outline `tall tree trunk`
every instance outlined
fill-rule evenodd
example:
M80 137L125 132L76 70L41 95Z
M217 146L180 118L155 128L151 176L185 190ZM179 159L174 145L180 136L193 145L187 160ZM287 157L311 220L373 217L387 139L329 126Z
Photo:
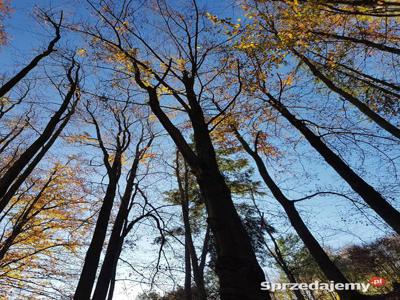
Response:
M192 300L192 296L191 277L191 259L189 245L187 239L188 239L186 233L185 234L185 280L184 285L185 299L188 300Z
M127 220L129 212L129 206L135 197L137 190L137 188L134 193L134 184L140 160L146 149L149 148L153 140L151 137L143 151L140 148L143 138L142 136L136 146L136 150L135 157L132 163L124 192L121 201L119 209L114 223L106 252L93 296L93 300L101 300L106 299L108 288L111 283L112 277L116 272L117 263L124 240L122 232L124 224Z
M115 263L118 259L119 251L119 245L123 237L121 236L123 225L125 221L128 214L128 208L132 193L132 187L126 186L131 191L125 191L124 197L122 199L120 207L115 221L113 227L111 235L103 262L101 270L97 281L95 290L93 296L93 300L100 300L106 298L107 292L114 270Z
M312 33L320 36L324 36L330 38L338 39L339 40L348 41L352 42L356 44L360 44L386 52L395 54L400 55L400 49L395 47L393 47L378 43L365 39L341 35L330 32L329 33L325 32L313 31Z
M99 214L96 224L94 233L90 244L88 250L87 250L83 267L75 293L74 298L76 300L89 300L90 298L95 279L106 234L109 220L115 197L119 176L113 175L109 177L109 181L104 199Z
M231 192L226 183L224 178L219 169L215 152L207 125L205 121L202 109L194 92L194 79L187 77L184 79L187 96L191 109L189 115L193 128L196 153L198 158L200 168L198 170L196 178L206 205L210 227L216 242L217 257L216 264L216 271L219 277L221 290L220 291L222 299L250 299L254 300L259 299L270 299L269 294L260 290L260 283L266 279L263 271L258 263L248 235L233 204Z
M352 104L361 112L383 129L395 137L400 138L400 129L386 120L378 114L371 109L365 104L357 98L337 86L327 77L321 72L318 69L308 58L293 49L293 53L301 59L309 68L314 75L315 76L324 82L326 86L336 93L341 96Z
M190 95L187 96L192 108L189 114L193 127L196 151L195 155L179 131L172 123L160 107L156 91L147 87L149 94L149 103L152 110L171 137L194 173L200 188L201 193L205 201L208 217L208 221L216 241L217 257L216 268L220 283L220 292L222 300L260 300L270 299L269 294L259 288L261 283L265 279L264 273L258 263L248 236L233 204L231 193L218 167L214 150L206 123L200 107L193 94L193 82L187 84Z
M110 240L103 263L98 282L97 282L95 291L94 292L92 300L97 299L105 299L108 291L108 299L112 298L112 294L114 291L115 279L117 268L119 258L121 253L125 238L132 229L135 224L141 220L152 214L148 213L138 217L132 221L128 223L127 218L127 214L124 220L120 236L117 238L115 238L115 233L118 227L113 227L112 236L112 242L110 238ZM101 283L104 286L100 286Z
M31 71L33 70L42 59L48 56L53 52L56 51L54 47L61 37L60 32L61 23L63 18L63 14L61 13L60 20L58 24L49 18L48 19L53 26L55 30L55 36L49 43L47 49L35 57L22 69L2 86L0 88L0 98L6 94Z
M72 72L76 62L73 62L67 73L70 85L70 87L60 107L52 116L41 134L21 155L7 170L0 179L0 212L2 212L9 202L10 197L3 198L13 183L18 177L22 171L41 149L43 147L48 150L49 147L46 148L46 143L54 137L54 132L61 133L56 129L62 118L63 114L67 109L76 91L78 83L79 66L75 71L75 75L72 79ZM69 120L70 115L65 117ZM50 145L54 143L54 139ZM65 122L63 126L67 124Z
M192 264L193 274L197 289L199 295L199 299L203 300L207 299L205 287L204 282L203 274L200 269L195 247L193 242L191 228L189 218L188 202L182 204L182 213L184 222L185 232L185 248L188 247L189 254L190 256L190 260Z
M121 204L114 223L111 235L109 241L104 259L102 265L100 273L98 277L94 293L93 294L93 300L102 300L106 299L107 292L111 281L114 270L115 263L118 259L119 251L119 245L122 238L121 233L124 222L128 213L128 209L130 197L130 194L129 197L123 197Z
M107 299L110 300L112 300L115 288L116 277L116 273L118 265L118 259L122 250L122 248L124 241L124 237L126 237L122 235L118 244L118 251L117 258L114 262L112 273L112 276L110 281Z
M216 271L220 279L221 293L221 299L241 299L245 300L268 299L267 294L260 292L260 283L265 280L264 274L258 263L256 258L248 236L234 207L232 201L229 188L227 187L222 175L211 172L204 172L204 176L198 177L198 182L205 200L208 213L208 222L215 238L217 252Z
M183 178L181 178L180 170L181 168L179 161L179 152L177 152L176 159L176 176L179 190L180 194L180 199L182 212L182 216L184 225L185 233L185 252L187 247L187 249L190 256L189 263L191 260L194 278L199 296L200 299L205 300L207 299L207 296L204 284L203 272L201 271L195 247L193 241L191 228L189 216L189 184L188 182L189 178L189 170L186 162L184 162L183 171Z
M107 300L111 300L113 299L113 295L115 287L116 275L116 267L115 269L114 267L112 276L109 289L108 293Z
M206 261L207 255L209 251L210 243L210 228L208 224L206 230L206 232L203 241L202 251L199 264L199 270L201 273L201 275L204 279L204 272Z
M285 117L294 127L300 131L311 145L340 176L351 186L354 191L358 193L371 208L390 226L400 235L400 213L384 199L382 195L360 177L337 155L317 136L301 121L296 118L284 105L270 94L266 93L269 98L269 103Z
M284 209L288 217L291 224L301 239L320 268L328 279L335 282L346 283L350 282L347 279L331 260L319 243L311 233L299 214L296 209L293 202L286 197L270 176L262 159L255 150L252 150L249 145L235 129L235 133L238 139L247 153L251 155L255 162L260 175L276 199ZM353 291L336 291L344 299L359 299L357 293Z

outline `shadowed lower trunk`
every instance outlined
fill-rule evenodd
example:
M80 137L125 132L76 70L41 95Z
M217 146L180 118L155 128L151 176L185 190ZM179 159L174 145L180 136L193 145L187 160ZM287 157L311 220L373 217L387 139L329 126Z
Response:
M116 273L118 264L118 259L122 250L123 245L124 241L124 236L122 235L118 243L118 248L116 256L117 257L113 263L112 272L110 279L109 285L107 298L108 300L112 300L115 288L116 277Z
M185 231L185 253L186 251L186 246L189 255L192 266L193 274L200 300L201 299L207 300L207 298L204 283L203 273L200 269L195 247L193 242L189 219L189 214L187 202L182 205L182 211L184 223Z
M189 274L185 273L186 278L185 283L185 292L186 290L188 283L190 288L190 296L191 294L191 281L190 283L192 269L193 273L194 280L196 284L199 299L206 300L207 296L204 284L203 272L199 264L197 255L192 236L192 232L190 223L189 208L189 182L188 184L189 176L189 170L187 165L184 161L183 169L183 173L181 176L181 167L179 161L179 152L177 152L176 161L176 175L180 196L180 200L182 213L182 217L184 226L185 234L185 264L188 262L192 264L192 268L185 266L187 271L189 271ZM189 295L189 293L185 294Z
M185 278L184 287L185 299L188 300L192 300L192 296L191 277L191 263L190 252L188 243L187 238L185 233Z
M265 280L264 274L257 261L252 248L250 242L232 202L230 192L223 179L222 175L208 172L202 177L198 178L198 182L202 192L203 196L207 201L206 205L208 213L208 222L216 242L217 257L216 266L216 271L219 277L221 289L221 299L241 299L245 300L268 299L267 294L260 291L260 283Z
M132 191L130 193L126 192L130 195L124 194L123 198L115 221L113 227L111 235L103 262L101 270L97 281L95 290L93 296L93 300L99 299L97 300L105 299L106 297L109 285L111 282L113 274L116 270L116 264L120 251L119 245L123 242L124 238L121 236L123 225L125 221L128 214L128 210L129 202L131 197ZM132 188L127 187L127 189L132 190Z
M102 300L106 299L107 292L112 279L113 275L115 271L116 264L114 263L118 260L119 250L119 244L123 241L123 237L121 237L122 228L128 213L129 200L131 195L128 197L123 197L116 219L114 223L112 231L107 248L106 253L104 258L99 276L97 281L95 290L93 296L93 300Z
M218 167L215 153L204 117L193 91L193 79L186 78L187 97L192 108L189 113L193 128L196 153L192 151L177 128L171 122L160 107L156 91L149 89L149 104L153 112L170 135L181 153L191 168L199 185L202 196L205 201L209 224L214 237L215 237L217 254L216 269L219 279L221 300L265 300L270 298L268 293L260 290L260 283L265 280L263 271L258 263L248 236L233 204L231 193Z
M99 263L101 253L106 235L109 220L114 201L118 180L115 176L111 176L110 179L99 215L96 224L94 233L89 247L86 253L84 264L74 296L74 300L85 300L90 298L93 286L95 281L96 273Z
M112 300L115 288L116 276L117 261L118 262L117 260L115 263L115 268L114 268L111 280L110 285L108 292L107 300Z
M106 299L108 289L116 273L117 262L121 251L124 240L123 227L128 218L130 203L134 200L137 190L134 191L134 184L140 160L146 149L149 148L154 138L150 138L146 146L142 151L140 148L143 138L142 136L137 143L135 157L132 163L127 180L125 190L123 194L118 212L114 223L104 259L102 265L93 296L93 300L101 300Z

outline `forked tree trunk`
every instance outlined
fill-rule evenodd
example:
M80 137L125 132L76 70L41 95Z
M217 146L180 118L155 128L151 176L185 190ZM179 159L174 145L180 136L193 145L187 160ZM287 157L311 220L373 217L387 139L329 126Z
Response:
M193 126L196 154L194 154L178 130L171 122L160 107L156 91L149 89L149 104L153 112L170 135L181 153L191 168L197 180L202 195L205 201L209 224L216 242L217 258L216 269L219 279L221 300L265 300L270 298L268 293L260 290L261 284L265 279L263 271L258 263L248 236L233 204L231 193L218 167L215 153L204 117L193 91L193 78L190 82L186 82L188 93L188 98L191 108L189 115Z
M137 188L134 192L135 181L140 160L145 152L150 146L154 138L149 139L148 143L144 149L140 149L143 138L143 135L137 143L136 148L135 156L130 169L125 188L114 224L112 230L106 252L98 278L93 296L93 300L102 300L106 299L107 293L114 277L116 273L117 264L124 240L123 227L128 217L130 204L136 196Z
M128 208L130 197L123 197L117 216L114 223L111 235L109 241L104 259L102 265L100 273L98 277L95 290L94 289L93 300L102 300L106 299L107 292L113 276L114 270L115 263L118 259L119 251L119 244L122 238L121 236L122 228L128 212Z
M302 219L300 215L295 207L294 202L288 199L277 185L269 174L263 161L256 151L251 149L249 145L242 137L236 129L235 133L245 150L247 152L251 155L255 162L260 175L265 183L268 187L277 201L279 202L285 211L291 224L307 248L321 270L328 279L337 283L349 283L347 279L331 260L317 240L315 238ZM362 295L355 291L336 290L336 292L342 299L351 300L374 299L382 299L381 296L368 296ZM293 273L287 272L289 280L295 280ZM301 294L297 297L304 298Z
M16 191L20 186L25 178L33 171L34 167L30 168L29 164L39 152L40 160L44 155L45 153L50 147L61 132L61 131L68 121L71 115L64 116L65 120L62 120L64 113L67 111L76 91L78 84L79 67L77 67L73 78L72 72L76 62L73 62L68 70L67 76L70 84L69 90L65 96L62 103L59 108L51 117L43 131L36 139L11 165L0 179L0 212L2 212L9 202L14 193L7 193L11 187ZM18 186L13 185L25 168L30 172L25 174L23 180L19 182ZM56 129L61 122L60 130ZM46 151L43 153L43 148ZM7 198L3 196L8 195ZM37 161L34 166L39 162ZM73 112L74 108L71 111ZM76 103L74 105L75 108Z
M193 274L199 296L199 300L207 300L206 292L204 284L203 272L201 272L196 252L193 241L192 236L189 219L189 214L188 207L187 203L182 203L182 213L184 222L185 232L185 252L187 247L188 252L192 266Z
M185 262L191 262L192 266L191 268L187 268L189 271L189 279L187 278L185 279L189 281L191 272L193 269L193 274L194 280L196 284L198 295L199 300L207 300L207 296L204 284L203 272L200 267L197 255L192 236L192 232L190 223L189 210L189 188L188 184L189 176L189 171L188 167L185 162L183 166L183 170L182 179L180 172L181 167L179 161L179 152L177 152L176 161L176 175L180 196L182 215L185 233ZM191 286L190 288L190 295L191 293ZM186 257L187 254L190 257Z
M119 176L110 176L110 177L105 196L98 217L92 239L86 254L84 264L74 296L74 300L89 300L91 295L92 289L94 284L102 250L112 209L116 192L118 180Z
M120 253L119 248L119 244L123 242L122 231L124 223L128 215L129 204L133 193L134 181L139 161L139 156L137 156L130 171L127 183L123 197L122 197L120 206L114 223L106 252L93 296L93 300L102 300L106 298L108 288L111 282L113 273L116 271L116 262Z

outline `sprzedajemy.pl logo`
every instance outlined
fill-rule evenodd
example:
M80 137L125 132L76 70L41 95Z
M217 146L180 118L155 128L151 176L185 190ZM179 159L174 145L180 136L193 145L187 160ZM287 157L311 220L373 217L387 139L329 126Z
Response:
M366 283L335 283L334 281L324 282L315 281L311 283L273 283L265 281L261 283L261 290L275 291L296 290L322 290L330 292L338 291L343 290L354 290L363 292L367 292L371 285L375 287L380 287L386 284L386 280L383 278L374 276Z

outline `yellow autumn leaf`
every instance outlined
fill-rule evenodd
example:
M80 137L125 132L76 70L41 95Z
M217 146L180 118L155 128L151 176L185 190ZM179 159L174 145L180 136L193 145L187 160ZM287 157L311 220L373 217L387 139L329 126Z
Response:
M83 48L81 48L76 51L76 52L78 56L82 57L86 57L87 55L87 50Z
M179 70L182 71L184 71L186 68L186 63L185 59L181 58L180 58L176 60L177 65Z
M293 75L288 75L287 78L282 81L283 85L286 86L291 86L293 83Z

